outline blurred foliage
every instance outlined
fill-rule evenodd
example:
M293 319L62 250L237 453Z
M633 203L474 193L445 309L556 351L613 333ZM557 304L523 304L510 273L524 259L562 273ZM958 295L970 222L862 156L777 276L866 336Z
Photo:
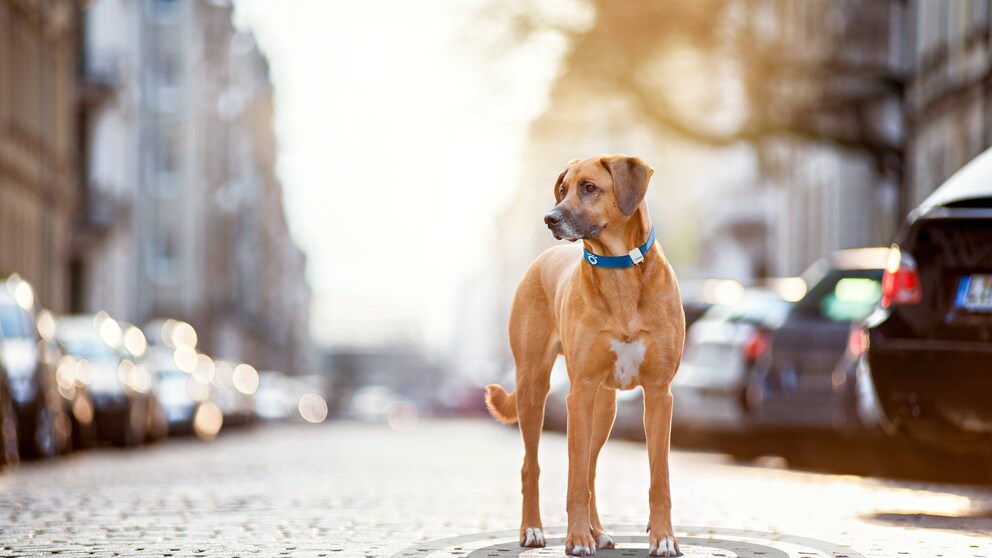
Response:
M485 18L502 22L506 28L504 39L517 44L536 34L549 31L566 34L571 46L556 86L557 98L579 90L609 99L622 99L639 118L658 128L704 145L725 146L740 142L759 143L768 138L798 138L867 151L875 156L879 167L898 168L901 162L901 138L878 124L878 104L902 97L902 84L889 59L890 2L884 1L865 6L853 0L812 0L797 8L791 0L584 0L583 4L594 14L589 25L576 25L573 18L558 17L547 2L525 3L494 2L485 9Z

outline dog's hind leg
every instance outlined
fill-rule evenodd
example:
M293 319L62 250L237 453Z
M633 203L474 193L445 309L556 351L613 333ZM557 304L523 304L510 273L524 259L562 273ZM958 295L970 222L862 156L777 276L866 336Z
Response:
M522 519L520 533L520 544L526 547L544 547L546 543L540 512L539 499L539 475L538 448L544 420L545 405L550 387L550 373L560 346L552 329L554 323L547 305L543 303L543 295L530 290L531 297L527 297L527 289L522 285L518 293L510 319L510 343L516 367L516 388L514 393L516 414L525 449L524 462L521 470L522 492ZM542 300L533 300L539 296Z
M591 493L590 502L590 519L592 530L598 549L607 549L614 548L614 541L604 530L598 514L595 483L597 461L601 450L608 439L614 423L616 414L616 390L600 386L596 396L593 411L593 422L590 452L589 483Z

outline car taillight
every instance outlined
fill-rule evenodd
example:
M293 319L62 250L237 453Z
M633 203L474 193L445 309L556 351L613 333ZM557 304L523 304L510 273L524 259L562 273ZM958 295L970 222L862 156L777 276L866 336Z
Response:
M746 360L750 362L756 362L768 351L768 339L767 332L760 330L755 330L749 336L742 346L743 352Z
M921 301L922 296L916 262L909 254L902 253L898 246L893 246L889 256L889 260L883 275L882 284L882 295L881 304L884 309L891 305L916 304Z
M859 325L852 328L849 336L847 348L849 353L854 356L861 356L867 349L868 340L867 338L867 334Z

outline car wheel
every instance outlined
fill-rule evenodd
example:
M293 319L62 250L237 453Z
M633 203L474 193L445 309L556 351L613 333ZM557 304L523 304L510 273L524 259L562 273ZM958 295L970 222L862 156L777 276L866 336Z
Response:
M123 430L121 438L122 445L127 446L136 446L144 443L146 436L147 414L142 406L140 401L134 401L128 408L122 421L122 426Z
M93 405L89 397L80 393L70 404L66 411L69 418L71 427L71 442L74 450L84 449L95 446L98 442L98 435L96 426L93 415Z
M36 411L35 428L33 439L29 441L33 442L32 453L35 457L44 458L50 458L57 454L58 450L56 427L56 423L49 408L42 402L40 402Z
M20 460L20 456L18 444L16 417L16 412L10 392L9 387L4 384L0 386L0 465L12 466L18 464Z
M165 409L154 397L150 397L148 403L146 434L146 441L152 442L164 439L168 433L168 421Z

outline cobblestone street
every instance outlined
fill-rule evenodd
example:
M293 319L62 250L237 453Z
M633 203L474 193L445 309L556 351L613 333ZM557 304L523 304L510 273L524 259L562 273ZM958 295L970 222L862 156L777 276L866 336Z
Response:
M213 443L179 439L133 451L97 450L46 463L29 463L0 475L0 556L394 556L466 556L561 555L564 524L565 442L561 435L546 434L542 441L543 514L550 540L548 548L521 553L515 542L519 508L518 472L522 451L517 431L482 420L430 421L405 434L383 426L346 423L274 426L225 435ZM992 555L992 491L988 488L892 481L735 465L721 455L675 451L673 461L674 522L686 556L930 556L967 557ZM598 556L646 556L646 452L641 444L613 440L604 450L599 472L599 509L620 544L618 550L598 552Z

